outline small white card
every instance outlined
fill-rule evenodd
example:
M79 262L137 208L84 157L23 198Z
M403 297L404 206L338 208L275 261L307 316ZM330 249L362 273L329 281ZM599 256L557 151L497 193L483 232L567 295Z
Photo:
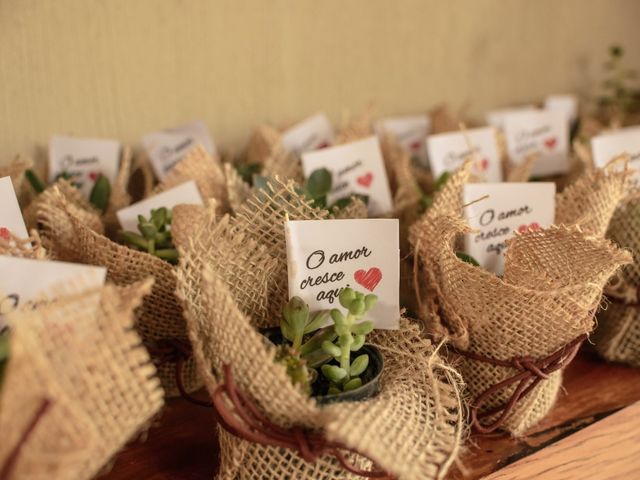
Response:
M578 99L575 95L569 94L560 94L556 95L550 95L545 98L544 109L562 112L568 119L571 124L577 119L578 113Z
M325 220L291 221L285 223L290 297L299 296L309 305L311 311L335 308L343 309L339 303L338 296L342 288L349 287L366 294L372 293L378 295L378 302L364 318L374 322L376 329L399 329L399 224L397 219L354 219L350 220Z
M162 181L173 167L192 149L198 145L202 145L209 154L215 155L216 151L215 145L205 124L200 121L196 121L173 128L147 134L142 137L142 144L149 157L155 173L158 179Z
M328 196L328 203L330 204L341 198L348 197L353 194L360 194L368 196L368 210L371 215L382 215L389 212L394 208L383 159L377 137L372 136L367 138L343 145L316 151L303 153L302 162L304 174L307 179L316 169L327 168L332 174L332 189Z
M309 151L321 149L333 145L334 141L334 133L333 128L326 114L322 113L318 113L287 129L282 135L282 140L285 150L299 154Z
M471 155L478 160L473 165L472 173L485 181L497 183L502 181L502 172L499 152L495 127L483 127L460 132L445 133L429 136L426 141L431 169L436 179L444 172L455 172ZM467 138L472 146L470 150Z
M565 114L557 111L540 110L530 112L514 113L506 116L504 129L509 157L516 164L522 163L529 154L535 153L539 155L533 166L532 175L537 176L542 176L566 173L569 168L569 121Z
M108 179L111 184L115 182L119 166L120 152L121 145L117 140L103 139L79 138L59 135L54 135L51 139L49 149L49 183L53 182L60 176L66 174L70 176L70 181L77 185L84 195L88 197L97 178L102 174Z
M185 204L204 205L203 201L195 181L191 180L149 198L136 203L117 211L117 218L123 230L137 232L138 218L138 214L148 218L152 209L164 208L171 209L179 204Z
M470 226L480 232L465 234L465 251L479 262L482 267L499 275L504 271L505 240L513 236L515 232L524 232L530 229L546 228L553 224L555 219L555 183L549 182L514 183L481 184L465 184L464 193L464 205L472 202L486 195L490 197L465 207L464 212Z
M601 134L592 138L591 142L594 167L603 168L611 160L615 157L624 153L628 153L630 157L630 167L636 169L640 169L640 126L633 126ZM640 178L640 172L637 172L635 178Z
M425 146L425 140L431 129L431 121L429 116L425 114L419 115L412 115L384 118L375 123L374 129L379 137L385 131L391 133L402 147L423 166L427 167L427 154Z
M504 125L506 117L511 114L516 113L529 112L539 110L533 105L528 104L526 105L494 110L487 112L486 119L488 124L495 127L499 129L504 129Z
M99 288L105 283L107 268L71 263L28 259L8 256L0 256L0 320L0 331L4 325L3 316L29 301L35 300L41 297L53 299L52 295L67 295Z
M21 239L26 239L28 234L11 179L9 176L0 178L0 238L9 241L11 238L10 233Z

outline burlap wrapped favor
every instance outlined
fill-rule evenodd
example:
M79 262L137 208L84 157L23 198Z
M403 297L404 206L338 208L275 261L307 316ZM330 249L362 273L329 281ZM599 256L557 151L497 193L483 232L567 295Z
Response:
M25 239L22 239L12 234L11 233L9 238L7 239L0 236L0 255L11 256L33 259L45 259L47 256L46 251L42 246L40 237L37 231L33 230L30 237Z
M77 480L93 478L128 440L148 426L150 421L163 405L163 394L146 350L140 344L140 338L133 330L133 312L150 288L149 282L124 289L107 286L102 289L66 297L14 312L8 316L10 327L10 357L0 395L0 479L48 480L52 479Z
M421 268L416 278L421 307L420 313L433 336L447 336L460 353L460 369L472 399L471 412L475 427L482 432L501 427L518 436L542 418L555 402L561 382L561 370L593 327L593 317L600 301L603 287L618 267L631 261L630 255L602 238L615 205L626 193L629 172L594 171L556 197L558 226L518 235L509 241L503 278L459 259L455 253L455 244L460 235L471 230L462 218L462 188L468 176L469 163L451 178L428 212L411 229L411 240L416 260Z
M282 365L274 363L274 349L255 328L278 325L281 306L286 299L287 282L284 219L318 219L318 213L296 194L291 185L275 181L272 189L250 199L238 216L218 219L210 208L204 222L186 239L179 241L180 259L177 292L183 303L195 356L206 386L212 397L220 399L220 388L230 388L230 373L238 387L257 408L254 414L265 417L264 425L271 425L265 435L273 435L275 429L298 446L291 449L243 439L242 426L236 436L220 426L220 479L318 479L361 478L346 471L336 458L336 453L319 445L340 445L347 463L359 469L381 468L398 479L443 478L455 458L464 432L459 394L460 382L458 375L442 361L433 345L421 336L418 326L402 319L400 331L376 331L369 339L382 350L385 363L380 394L371 400L320 407L291 384ZM229 405L225 403L216 407L221 425L227 425ZM225 376L225 364L231 368Z
M593 337L593 341L596 351L604 358L610 361L623 362L640 368L640 297L639 293L640 283L640 261L637 257L640 253L640 200L636 198L621 205L615 213L610 224L607 236L619 245L629 250L634 255L634 263L624 267L605 291L611 302L598 316L598 324Z
M170 397L179 394L176 382L178 364L183 360L184 352L181 345L187 341L186 328L181 309L175 296L175 285L174 266L152 255L118 244L91 228L71 202L57 189L53 189L47 204L40 206L38 217L43 244L53 259L107 267L107 279L120 286L127 286L151 276L155 281L152 291L144 300L142 306L137 312L136 328L142 337L156 364L163 387ZM187 391L193 391L200 386L193 360L189 359L181 370L182 380Z

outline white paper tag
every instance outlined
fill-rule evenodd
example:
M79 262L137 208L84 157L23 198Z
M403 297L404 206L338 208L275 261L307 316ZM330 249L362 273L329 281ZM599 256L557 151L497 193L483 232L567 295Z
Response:
M149 157L155 173L158 179L162 181L173 167L191 150L199 144L211 155L216 155L216 147L205 124L200 121L196 121L173 128L147 134L142 137L142 144Z
M70 176L70 181L77 185L84 195L88 197L95 182L99 175L103 174L111 184L115 182L119 166L120 144L117 140L101 139L79 138L59 135L55 135L51 138L49 150L49 183L54 182L59 176L66 174Z
M505 119L508 115L515 113L529 112L534 111L539 111L534 105L529 104L520 106L501 109L494 110L487 112L486 119L488 124L495 127L499 129L504 129L504 125Z
M0 238L8 241L11 238L10 233L21 239L26 239L28 234L21 212L11 179L8 175L7 177L0 178Z
M380 148L377 137L373 136L343 145L311 152L303 153L302 158L303 171L307 179L315 169L327 168L332 174L332 188L328 198L329 204L353 194L360 194L368 196L368 210L371 215L381 215L391 211L393 207L391 194Z
M374 129L379 137L386 131L392 134L400 145L415 158L417 162L426 167L427 165L427 155L425 145L425 140L431 129L431 121L428 115L424 114L420 115L413 115L384 118L375 123Z
M570 123L574 122L578 115L578 100L575 95L567 94L560 94L556 95L550 95L545 98L544 109L562 112L568 119Z
M515 232L523 232L528 229L547 228L555 222L555 184L551 182L514 183L489 184L485 183L467 184L464 189L464 205L489 194L489 198L473 203L465 208L464 212L470 226L480 232L465 234L465 251L479 262L482 267L499 275L503 274L504 266L505 240L511 238Z
M516 164L522 163L529 154L535 153L539 156L533 167L532 176L542 176L565 173L569 170L569 159L568 155L569 143L569 122L564 113L556 111L541 110L529 112L515 113L506 116L504 129L509 157Z
M68 295L99 288L105 283L106 275L106 268L72 263L27 259L7 256L0 256L0 308L0 331L4 325L3 316L29 301L38 300L42 298L53 299L53 296Z
M318 113L287 129L282 135L282 140L285 150L300 154L304 152L311 151L331 146L334 142L334 133L333 128L326 114L322 113Z
M598 135L592 138L591 142L594 167L603 168L611 160L615 157L624 153L628 153L630 157L630 161L629 166L639 171L635 175L636 179L640 179L640 127L634 126Z
M486 127L468 130L464 133L456 132L431 135L427 138L427 147L431 169L436 179L444 172L455 172L473 153L473 158L477 159L473 166L472 173L485 181L498 183L502 181L502 172L499 151L496 136L496 131L494 127ZM472 146L470 150L467 137Z
M156 209L164 207L170 209L180 204L187 204L202 205L204 204L195 181L191 180L144 200L117 211L117 218L123 230L137 232L138 219L138 215L142 215L148 218L152 209Z
M335 308L342 309L337 298L341 289L348 286L365 294L373 293L378 296L378 302L365 317L374 322L375 328L388 329L397 329L399 325L399 224L397 219L355 219L351 220L326 220L290 221L285 224L290 297L299 296L309 305L311 311Z

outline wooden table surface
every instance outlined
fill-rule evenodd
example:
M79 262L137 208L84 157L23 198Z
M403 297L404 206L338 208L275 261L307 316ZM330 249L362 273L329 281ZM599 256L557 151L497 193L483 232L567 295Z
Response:
M449 475L453 479L473 479L480 478L530 455L635 402L640 400L640 371L621 365L607 364L589 352L582 352L568 368L565 373L564 389L556 405L547 417L523 438L516 440L502 434L481 437L475 436L469 440L459 469ZM161 417L149 432L146 441L134 441L116 457L112 470L102 478L106 480L144 479L149 480L189 480L212 479L216 470L218 455L215 424L211 410L197 406L180 399L173 399L168 402Z

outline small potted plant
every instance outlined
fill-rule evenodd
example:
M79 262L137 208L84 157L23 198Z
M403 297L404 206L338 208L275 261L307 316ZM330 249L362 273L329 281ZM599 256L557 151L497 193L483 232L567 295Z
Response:
M119 231L119 238L126 244L132 248L148 253L175 265L178 260L178 253L173 244L170 228L172 217L172 210L165 207L157 209L152 209L148 218L142 215L138 215L138 228L139 232L123 231Z
M373 330L373 323L362 319L377 301L377 296L372 294L366 295L349 288L344 288L339 295L339 301L345 312L339 309L325 310L310 314L308 306L298 297L294 297L284 306L282 319L279 328L265 330L264 335L278 346L275 360L286 366L287 372L293 383L322 404L344 401L352 401L370 398L377 394L384 362L380 351L373 345L365 343L366 335ZM334 323L330 326L322 328L329 319Z

